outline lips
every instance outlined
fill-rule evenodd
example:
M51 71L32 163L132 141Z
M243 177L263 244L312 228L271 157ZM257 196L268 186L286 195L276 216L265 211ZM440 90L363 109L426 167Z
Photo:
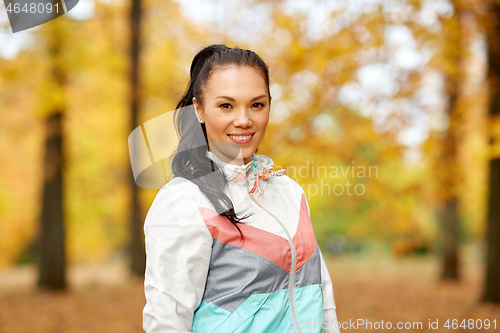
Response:
M255 133L239 133L235 134L228 134L228 136L233 142L238 143L247 143L251 141Z

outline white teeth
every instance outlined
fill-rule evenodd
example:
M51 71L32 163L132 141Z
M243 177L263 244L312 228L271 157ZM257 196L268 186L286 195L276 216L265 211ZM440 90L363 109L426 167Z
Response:
M252 135L242 136L237 136L229 135L230 137L235 139L241 141L247 140L248 138L252 137Z

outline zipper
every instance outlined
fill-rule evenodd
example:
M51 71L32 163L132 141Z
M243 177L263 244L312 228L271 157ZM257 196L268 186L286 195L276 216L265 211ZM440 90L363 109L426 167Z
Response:
M250 192L248 188L247 177L247 173L245 173L245 186L249 195L254 202L260 207L272 216L279 224L285 232L291 248L292 256L292 265L290 274L289 285L290 298L293 317L295 321L296 327L299 333L301 333L300 327L295 310L293 293L294 285L294 279L296 264L296 257L294 245L292 240L288 231L282 222L273 214L265 208L259 203L257 201ZM254 176L256 173L258 178L259 177L257 169L254 163L252 163L253 168L254 172Z

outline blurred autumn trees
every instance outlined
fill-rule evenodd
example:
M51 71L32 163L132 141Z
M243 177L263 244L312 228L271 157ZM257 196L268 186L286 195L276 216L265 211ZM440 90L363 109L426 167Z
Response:
M232 5L229 1L217 10L190 10L189 5L171 1L135 0L126 3L97 1L94 18L82 22L66 16L40 27L41 35L57 36L55 21L70 22L61 51L66 63L64 84L43 74L53 61L52 57L39 57L44 47L35 39L13 59L0 60L0 97L2 122L0 162L5 171L0 176L0 229L1 266L30 260L30 245L37 236L36 222L44 206L37 203L41 184L43 121L49 113L33 112L49 101L66 95L64 129L68 160L65 173L66 245L68 263L109 260L125 253L132 259L132 271L143 270L142 231L141 222L157 191L131 188L127 142L128 132L140 124L174 108L189 79L189 63L201 47L218 42L250 49L262 56L270 68L273 98L269 128L259 152L273 158L276 167L288 168L289 176L305 187L319 244L326 247L340 235L347 240L346 252L357 245L368 251L377 239L394 255L435 252L443 256L443 277L459 279L459 245L487 237L489 249L486 299L499 299L493 281L499 281L498 260L499 221L498 204L498 154L491 158L488 146L490 124L497 124L499 63L498 58L498 6L481 1L397 1L369 2L315 1L307 2L251 0ZM488 119L487 83L490 90L490 115ZM21 213L15 208L24 204L30 207ZM189 16L201 11L203 16Z

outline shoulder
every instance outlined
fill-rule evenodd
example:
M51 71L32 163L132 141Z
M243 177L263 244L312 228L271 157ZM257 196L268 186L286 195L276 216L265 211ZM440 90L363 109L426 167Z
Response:
M280 176L276 178L283 178L285 182L287 182L293 190L295 194L299 195L297 196L302 196L304 193L303 187L297 183L294 179L291 178L287 175L283 175L285 176Z
M168 192L174 192L180 194L187 195L185 194L191 195L195 195L199 192L198 186L189 180L185 178L181 177L174 177L160 189L159 194L161 191Z
M272 176L267 180L271 186L275 194L283 197L292 198L297 198L298 202L302 199L302 195L304 195L304 190L296 181L285 174L280 176Z
M175 177L159 190L150 207L146 217L146 224L169 224L174 220L178 220L183 223L196 220L200 217L199 208L205 206L207 199L199 189L197 185L184 178L179 177Z
M287 181L290 182L291 186L293 187L296 192L300 193L304 193L303 188L302 186L293 179L291 178L287 175L286 175L282 177L286 177Z
M160 189L157 196L168 197L169 200L189 200L193 202L198 205L203 203L206 196L202 193L197 185L191 181L185 178L181 177L175 177L171 180Z

